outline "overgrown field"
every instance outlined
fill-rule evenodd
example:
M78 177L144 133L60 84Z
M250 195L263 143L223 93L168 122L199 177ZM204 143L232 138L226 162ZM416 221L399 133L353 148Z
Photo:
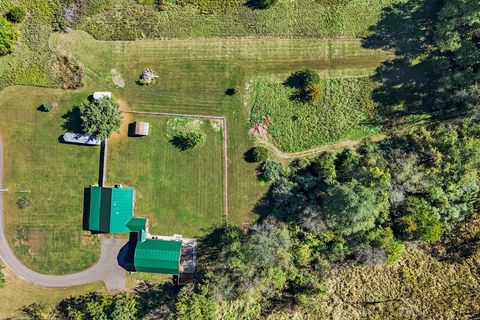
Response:
M271 118L271 123L268 127L268 132L272 137L276 145L281 149L288 152L304 151L321 145L330 143L347 138L361 138L380 133L381 129L376 117L377 105L372 99L372 92L376 85L369 77L348 77L344 78L322 78L320 84L322 95L321 100L310 103L304 103L295 98L296 90L284 84L272 81L256 81L252 84L251 93L251 109L250 124L262 123L265 118Z
M125 137L113 138L109 146L108 169L108 180L110 184L119 183L134 187L136 191L136 216L146 216L149 220L149 230L151 234L170 235L177 233L189 237L199 237L213 226L220 225L225 222L223 206L223 174L222 133L218 123L205 120L186 120L196 125L206 134L206 140L204 144L193 149L182 151L172 145L169 141L169 132L174 125L176 118L153 116L138 116L128 117L129 122L140 121L150 122L150 135L146 137Z
M19 35L14 53L0 58L0 89L12 84L54 87L61 85L55 75L56 69L51 67L57 53L49 48L49 38L53 31L58 29L61 21L64 27L86 30L98 39L117 40L126 40L156 38L166 38L267 36L284 37L356 37L368 34L368 28L377 21L383 8L400 0L280 0L276 6L267 10L255 10L254 1L234 0L166 0L161 10L155 5L143 5L134 0L83 0L64 2L57 0L5 0L0 3L0 15L4 14L13 6L19 6L27 9L27 15L24 21L14 26Z
M41 86L54 86L55 84L50 74L50 61L52 54L48 46L48 40L52 31L50 24L53 14L59 7L54 0L4 0L0 2L0 14L3 15L10 8L15 5L23 6L28 9L28 14L23 22L14 26L19 35L14 52L6 56L0 56L0 90L11 84L17 84Z
M368 318L383 319L449 319L470 318L471 315L478 315L480 308L478 302L480 286L477 268L479 258L478 254L460 263L448 261L441 261L411 246L406 251L402 260L392 265L383 265L362 267L356 266L344 266L329 272L326 283L327 291L315 297L314 304L300 306L297 310L290 312L283 312L273 315L270 319L291 319L294 315L296 319L320 319L327 318L350 319L364 319Z
M216 36L225 37L252 36L309 37L327 37L344 36L355 37L368 35L368 26L376 22L383 8L398 1L389 0L279 0L277 4L268 10L261 10L256 7L256 1L240 0L171 0L163 1L164 5L160 11L156 5L141 5L132 0L122 0L105 6L96 14L81 17L78 27L90 33L98 39L115 40L131 40L141 38L161 38L206 37Z

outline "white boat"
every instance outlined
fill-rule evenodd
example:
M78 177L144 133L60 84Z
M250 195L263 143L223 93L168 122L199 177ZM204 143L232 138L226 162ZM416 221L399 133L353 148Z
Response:
M79 144L92 145L99 145L101 144L101 140L97 139L97 137L95 136L91 136L86 134L76 133L72 133L68 132L63 135L64 142Z

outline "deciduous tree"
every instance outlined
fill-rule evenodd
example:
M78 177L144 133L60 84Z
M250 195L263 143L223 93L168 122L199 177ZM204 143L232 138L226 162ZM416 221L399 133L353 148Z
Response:
M118 105L110 98L102 98L91 101L86 101L80 108L80 117L82 121L82 128L85 133L96 136L99 140L105 140L109 138L113 132L119 132L122 120L122 113Z

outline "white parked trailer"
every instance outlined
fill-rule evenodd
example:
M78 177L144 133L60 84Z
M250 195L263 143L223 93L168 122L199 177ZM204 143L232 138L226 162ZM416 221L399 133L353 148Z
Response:
M96 100L104 98L110 98L112 97L112 93L110 92L94 92L93 94L93 98Z
M70 133L65 133L63 136L64 141L70 143L82 144L89 145L100 145L101 141L95 136L91 136L86 134L74 133L72 133L68 132Z

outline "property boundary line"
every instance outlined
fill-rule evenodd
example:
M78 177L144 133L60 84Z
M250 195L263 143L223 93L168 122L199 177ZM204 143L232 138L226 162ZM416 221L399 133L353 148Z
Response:
M184 114L174 113L154 112L142 111L123 111L124 113L144 115L149 115L167 117L179 117L195 119L221 120L223 131L222 137L223 169L223 185L224 183L223 192L224 211L225 217L225 223L228 224L229 209L228 202L228 144L227 121L224 116L195 115Z

